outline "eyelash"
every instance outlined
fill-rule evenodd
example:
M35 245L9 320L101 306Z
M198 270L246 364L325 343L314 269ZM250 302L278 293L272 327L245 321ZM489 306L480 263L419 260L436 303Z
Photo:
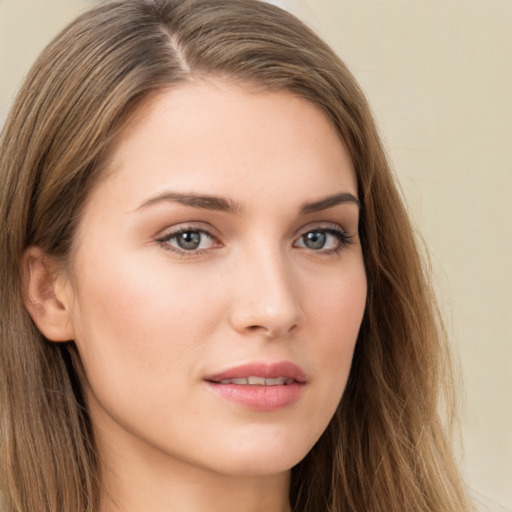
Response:
M188 258L200 256L208 251L210 249L201 249L189 250L173 247L170 243L171 240L176 239L180 236L187 233L198 233L209 238L213 241L218 243L218 239L206 230L190 226L185 226L165 233L156 239L156 240L164 249L172 252L181 257L186 257Z
M338 225L330 225L328 226L315 227L307 230L300 235L294 243L294 247L307 250L320 255L331 256L335 256L339 254L347 247L353 243L353 237ZM160 236L156 240L164 249L172 252L180 257L189 258L198 257L209 251L212 248L187 250L175 247L170 244L171 240L176 239L180 236L189 233L196 233L207 237L215 243L220 244L217 237L216 237L206 230L191 226L185 226L177 229L169 231ZM311 233L321 233L326 235L330 235L336 238L338 243L335 248L325 250L325 249L314 250L307 247L297 247L298 242Z
M346 248L353 243L353 237L338 225L328 225L330 226L315 227L304 232L296 241L303 240L305 236L311 233L320 233L333 236L338 242L337 246L331 249L320 249L318 251L304 247L307 251L308 249L315 253L327 256L335 256L340 254ZM295 245L297 242L294 243L294 247Z

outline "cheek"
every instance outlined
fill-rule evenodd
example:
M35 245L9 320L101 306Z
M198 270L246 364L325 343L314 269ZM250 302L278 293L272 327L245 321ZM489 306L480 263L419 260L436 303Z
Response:
M312 280L305 284L302 294L307 300L308 319L315 324L317 328L325 330L328 338L336 337L340 339L351 340L358 332L362 319L366 303L367 289L366 273L361 259L338 272L333 272L330 276L326 277L319 282Z
M361 263L333 278L325 281L322 286L310 291L308 301L308 316L316 336L312 342L315 346L311 351L333 391L337 388L340 399L350 371L354 350L366 305L367 283L364 268Z
M82 271L79 293L73 320L77 335L76 341L90 383L97 381L102 386L106 384L133 387L142 385L137 379L146 379L145 386L159 386L157 376L168 373L170 368L190 371L198 352L202 349L208 334L212 332L219 321L218 301L212 300L213 289L203 289L198 295L198 283L191 280L190 273L176 272L171 274L168 268L162 268L157 265L138 264L137 258L131 262L125 259L122 263L109 265L102 259L102 265L95 268L91 265Z

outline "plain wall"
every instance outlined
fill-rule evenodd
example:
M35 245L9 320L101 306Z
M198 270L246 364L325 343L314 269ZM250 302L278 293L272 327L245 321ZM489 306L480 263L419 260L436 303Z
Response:
M303 15L332 45L358 78L372 106L411 213L430 251L441 304L454 347L460 354L464 384L462 421L465 455L462 463L468 484L482 494L512 509L512 2L499 0L467 1L356 0L350 1L307 0L298 5Z
M508 0L283 0L274 2L285 6L306 20L332 45L353 71L368 96L411 213L430 250L441 302L455 350L459 352L464 381L462 427L465 443L464 472L469 485L483 495L512 509L512 137L512 2ZM89 0L0 0L0 126L14 94L29 66L49 39L74 16L93 3Z

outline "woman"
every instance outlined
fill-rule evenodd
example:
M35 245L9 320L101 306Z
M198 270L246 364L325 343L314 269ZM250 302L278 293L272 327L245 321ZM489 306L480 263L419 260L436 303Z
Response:
M440 394L450 399L448 354L432 296L417 250L412 230L393 181L367 105L353 77L332 51L294 17L270 5L250 0L131 0L105 3L80 17L52 42L34 65L10 113L1 139L2 297L1 331L2 489L5 511L263 510L268 511L463 511L469 507L439 414Z

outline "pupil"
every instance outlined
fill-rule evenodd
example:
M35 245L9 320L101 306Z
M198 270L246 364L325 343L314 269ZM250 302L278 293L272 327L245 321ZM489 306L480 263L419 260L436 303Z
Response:
M193 250L198 248L200 244L200 234L197 232L186 232L180 234L177 239L178 244L182 249L189 250Z
M304 242L307 247L311 249L319 249L323 248L326 242L326 237L325 233L319 232L309 232L304 237Z

